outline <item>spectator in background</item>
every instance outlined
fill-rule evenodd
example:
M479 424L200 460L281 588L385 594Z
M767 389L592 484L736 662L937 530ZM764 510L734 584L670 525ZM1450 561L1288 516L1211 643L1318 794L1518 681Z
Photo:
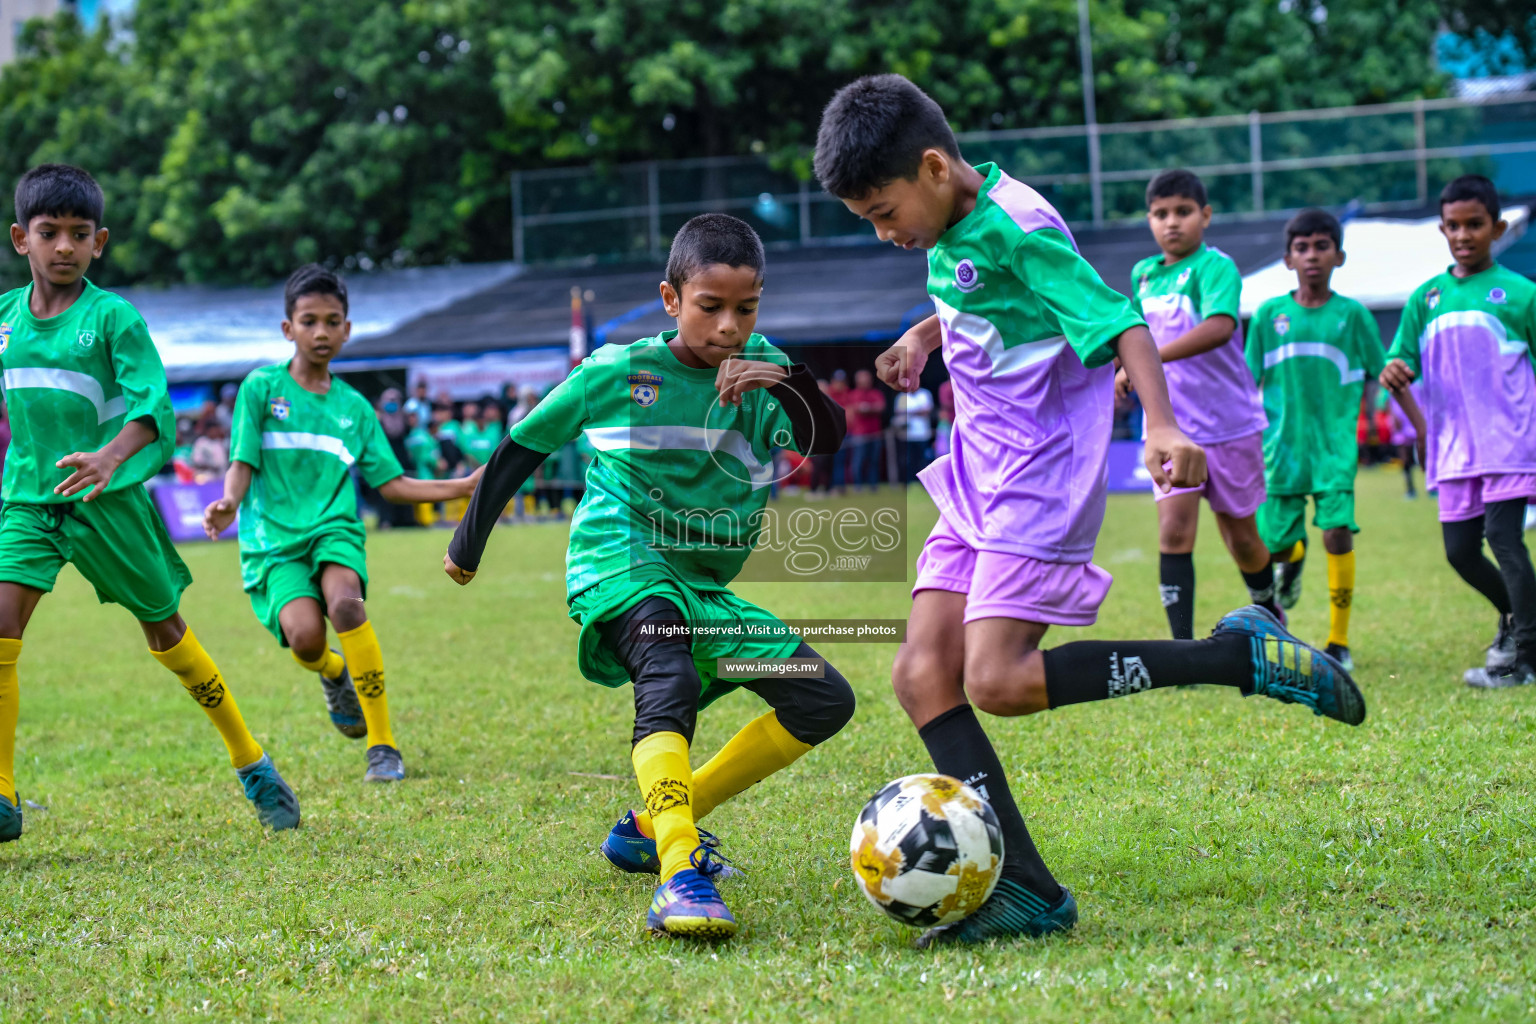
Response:
M430 421L432 405L429 398L429 387L426 379L420 379L414 387L412 397L405 402L404 411L407 416L415 415L419 424L425 424Z
M376 406L376 410L379 422L392 453L402 466L407 465L409 457L406 441L410 429L404 407L404 395L399 389L391 387L383 392ZM378 516L381 527L408 526L415 522L413 506L389 502L375 489L364 484L364 502L374 509Z
M502 409L495 399L487 398L479 407L479 416L473 434L462 434L463 439L462 448L470 469L485 465L504 437L506 432L502 422Z
M414 469L413 475L420 479L446 479L448 467L444 460L440 445L427 425L414 413L406 413L408 429L406 447L409 461L405 463Z
M892 424L896 438L901 446L902 478L905 483L915 482L918 472L932 460L932 452L934 399L932 393L925 388L919 387L915 392L896 394L893 411Z
M458 443L457 425L453 419L453 407L451 403L440 402L434 405L429 430L439 446L440 455L445 465L444 476L455 475L462 461L462 454Z
M194 441L191 451L191 463L196 483L203 483L210 480L222 478L228 468L229 460L228 434L218 422L214 421L207 426L205 433Z
M513 416L519 400L516 381L510 381L505 384L499 402L504 424L509 427L514 421Z
M540 399L538 391L530 385L521 390L519 398L507 417L506 425L509 430L513 426L527 416L538 403Z
M219 424L223 429L226 438L230 436L232 430L235 399L238 392L238 385L234 383L226 383L221 387L219 402L211 411L212 422Z
M850 484L876 489L880 481L879 462L881 452L881 438L886 401L884 394L876 388L872 371L861 369L855 373L855 386L848 394L848 401L844 406L850 412L848 440L850 444Z
M809 484L809 496L813 499L820 499L826 496L832 484L834 462L837 456L833 454L821 454L810 457L811 466ZM832 394L830 383L826 378L819 378L817 382L819 389L825 394Z
M853 415L850 407L852 400L846 370L838 369L833 373L827 392L844 410L847 422L847 438L842 446L833 456L831 471L831 492L835 494L843 493L848 483L848 474L849 453L851 449Z
M934 449L935 458L950 452L950 440L955 416L952 384L947 378L939 387L937 392L938 418L935 434Z
M191 464L191 456L194 438L194 424L190 417L180 415L176 422L177 435L172 457L172 468L178 482L183 483L193 483L195 476Z

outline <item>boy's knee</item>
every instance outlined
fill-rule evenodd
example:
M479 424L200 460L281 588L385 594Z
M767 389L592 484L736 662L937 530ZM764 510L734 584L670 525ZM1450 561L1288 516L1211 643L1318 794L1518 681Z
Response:
M799 689L795 699L775 709L780 725L799 741L811 746L817 746L837 734L851 719L855 711L856 701L852 687L834 667L827 663L824 676L817 680L804 680L811 685Z
M366 607L360 594L348 594L335 597L327 604L327 616L338 632L346 632L359 628L367 622Z
M317 661L325 652L325 633L323 625L318 629L308 625L283 628L284 636L291 650L299 657L308 662Z
M1323 534L1325 550L1328 554L1340 555L1353 551L1353 533L1346 527L1327 529Z
M946 708L964 699L964 691L959 674L942 656L911 644L904 644L899 648L893 663L892 674L893 689L901 705L910 715L930 703L944 704Z

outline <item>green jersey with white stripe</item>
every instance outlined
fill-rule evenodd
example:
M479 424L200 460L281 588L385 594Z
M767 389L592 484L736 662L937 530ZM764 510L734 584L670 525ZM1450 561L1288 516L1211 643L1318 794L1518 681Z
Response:
M619 573L653 571L696 584L725 586L737 575L756 542L773 472L772 449L793 446L793 427L783 404L764 387L745 393L739 406L721 407L715 384L717 370L685 367L667 346L675 330L630 345L605 345L581 363L509 433L513 443L547 454L582 436L596 452L586 475L586 493L573 514L567 558L568 598ZM757 334L744 347L743 358L790 367L787 356Z
M301 556L317 537L334 530L355 531L360 542L364 532L349 471L355 463L368 486L376 487L404 474L370 403L351 386L334 376L327 394L310 393L292 378L285 363L254 370L241 385L235 406L230 460L246 463L255 471L238 516L243 582L247 589L260 584L268 563Z
M1267 491L1276 495L1305 495L1353 489L1358 459L1356 428L1366 378L1380 375L1386 356L1373 315L1360 303L1334 292L1320 308L1303 307L1289 294L1272 298L1261 304L1251 321L1245 348L1247 364L1261 390L1268 423L1263 436Z
M86 281L82 293L64 313L42 320L30 313L31 284L0 296L0 361L12 439L5 461L3 493L5 502L58 503L80 500L83 494L62 498L53 489L74 471L55 464L67 454L97 451L113 440L130 420L149 419L159 434L157 439L124 463L111 478L108 493L144 483L170 461L175 441L175 425L164 369L141 315L125 300Z

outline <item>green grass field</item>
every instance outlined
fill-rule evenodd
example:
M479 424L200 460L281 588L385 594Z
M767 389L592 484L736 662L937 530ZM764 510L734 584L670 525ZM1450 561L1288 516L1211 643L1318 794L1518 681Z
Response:
M724 890L744 929L730 945L699 947L651 937L642 927L650 882L613 872L595 849L606 829L638 796L629 770L630 693L589 685L574 672L575 627L564 614L562 524L511 527L496 535L479 579L461 592L440 571L444 532L374 534L370 610L386 650L395 723L411 778L399 787L363 786L363 747L331 730L318 687L258 625L240 591L234 545L191 545L183 552L197 579L183 608L303 804L303 827L279 836L261 833L205 717L145 651L136 626L120 608L101 606L71 569L34 618L22 658L23 705L17 755L21 795L49 808L29 811L23 841L0 848L0 1020L815 1020L1244 1021L1511 1020L1536 1014L1530 938L1536 901L1536 692L1470 693L1459 681L1490 639L1495 617L1443 562L1433 501L1404 502L1396 473L1362 472L1354 652L1371 713L1359 729L1221 689L1171 690L989 725L1039 846L1081 904L1082 922L1069 938L924 953L859 895L846 860L851 821L866 798L889 778L929 768L921 745L888 691L891 645L824 645L860 694L860 710L844 734L708 819L749 875ZM1151 499L1115 496L1096 557L1117 579L1097 627L1051 636L1164 636ZM744 584L742 593L787 617L904 617L909 600L903 584ZM1209 520L1197 549L1202 627L1246 596ZM700 761L761 709L754 697L738 693L704 714L695 744ZM1304 637L1326 635L1326 585L1319 543L1294 623ZM934 516L924 497L913 498L913 556Z

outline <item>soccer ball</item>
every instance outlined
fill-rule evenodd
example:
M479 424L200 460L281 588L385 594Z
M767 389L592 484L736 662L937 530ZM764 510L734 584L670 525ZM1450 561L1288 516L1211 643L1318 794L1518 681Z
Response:
M871 902L899 923L927 927L957 922L978 909L990 897L999 876L1003 855L1003 842L996 813L976 791L950 776L918 773L890 782L867 803L854 824L851 841L851 864L860 888Z

